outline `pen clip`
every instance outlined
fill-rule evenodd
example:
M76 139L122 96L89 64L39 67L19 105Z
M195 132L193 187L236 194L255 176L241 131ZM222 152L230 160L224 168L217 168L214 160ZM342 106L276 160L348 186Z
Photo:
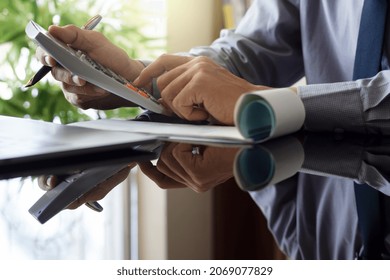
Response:
M87 21L82 27L82 29L91 30L95 28L99 23L101 21L102 17L101 15L96 15L94 16Z

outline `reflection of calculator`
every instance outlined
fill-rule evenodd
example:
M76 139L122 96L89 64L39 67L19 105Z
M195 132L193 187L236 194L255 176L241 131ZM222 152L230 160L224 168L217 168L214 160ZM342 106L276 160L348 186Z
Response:
M67 175L58 185L44 194L28 211L42 224L46 222L79 198L95 188L101 183L107 180L119 172L131 163L134 162L149 161L158 158L163 147L163 143L159 141L156 141L151 143L144 143L137 146L132 149L123 150L122 153L118 153L118 157L108 155L107 158L106 165L97 165L93 167L87 168L79 172ZM75 166L70 166L74 170ZM104 162L104 158L100 159Z
M109 69L94 61L83 53L83 52L75 50L51 36L48 32L36 23L30 20L25 30L28 37L41 47L60 64L74 74L89 82L125 99L130 101L144 108L157 113L164 113L164 107L151 95L143 89L140 89L136 87L129 81L113 72Z

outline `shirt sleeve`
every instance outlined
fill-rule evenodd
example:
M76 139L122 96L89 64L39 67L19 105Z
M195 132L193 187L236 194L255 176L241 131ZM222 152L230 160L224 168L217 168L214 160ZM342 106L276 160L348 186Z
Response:
M255 192L249 192L252 198L264 214L270 230L281 249L290 259L353 259L356 252L360 252L361 246L360 234L357 234L358 222L356 212L353 181L348 179L327 177L298 173L298 174L280 183Z
M324 131L341 132L346 131L359 133L390 134L390 96L390 70L385 70L380 72L372 78L357 80L357 81L310 85L298 87L298 92L303 102L305 108L306 114L304 125L307 130L314 131Z
M367 141L367 137L353 137L335 141L333 134L308 134L305 138L303 146L305 157L304 162L300 170L303 173L317 175L325 177L335 177L350 179L360 184L366 184L388 196L390 195L390 182L388 177L389 171L388 167L387 152L390 142L382 140L380 143L376 141Z
M202 55L210 58L226 68L234 74L245 79L254 84L260 84L275 87L283 87L291 85L303 76L304 71L300 37L299 1L288 0L283 1L255 0L238 26L235 30L222 30L220 38L213 42L211 46L198 47L190 50L190 54L196 56Z

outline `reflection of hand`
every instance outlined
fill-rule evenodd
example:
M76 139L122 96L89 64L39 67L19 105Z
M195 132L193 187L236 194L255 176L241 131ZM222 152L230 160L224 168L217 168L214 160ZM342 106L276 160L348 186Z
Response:
M94 31L81 29L72 25L63 27L53 26L49 27L49 32L52 36L69 45L76 50L81 50L94 60L118 74L130 80L132 80L137 77L139 73L144 67L142 63L138 61L129 59L125 51L114 45L105 37L101 33ZM110 109L118 107L131 105L131 103L83 80L76 76L74 76L67 70L57 65L55 60L47 55L41 48L38 48L36 54L39 61L45 65L53 66L52 71L53 77L62 83L62 88L66 98L69 102L84 109L90 108L103 109Z
M193 121L206 120L210 117L220 123L224 124L233 125L233 114L235 103L242 94L252 91L266 89L267 87L254 85L241 78L237 77L227 70L213 62L211 59L204 57L186 57L174 55L163 55L143 70L135 82L139 86L144 86L151 82L151 78L157 78L157 85L161 93L162 99L162 103L169 108L180 117Z
M87 202L95 201L103 199L111 190L127 178L129 172L136 164L130 164L117 173L107 179L99 184L94 188L90 191L86 193L71 204L66 208L71 209L75 209ZM61 182L62 178L55 176L42 176L38 178L38 184L40 188L46 191L54 188Z
M188 187L197 192L204 192L220 184L233 177L233 164L238 148L228 148L205 146L195 146L191 144L179 143L167 143L164 147L156 166L151 163L139 163L141 170L159 186L164 189ZM199 155L193 152L199 150Z

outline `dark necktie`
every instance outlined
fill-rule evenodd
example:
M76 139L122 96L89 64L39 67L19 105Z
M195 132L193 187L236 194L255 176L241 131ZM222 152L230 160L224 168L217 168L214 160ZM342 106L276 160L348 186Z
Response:
M383 42L386 18L387 10L387 0L365 0L362 13L355 59L353 80L371 77L378 73L381 69L381 63ZM360 185L355 183L355 193L359 223L359 227L362 235L364 246L361 258L368 259L378 259L382 258L382 252L384 237L384 225L381 221L381 215L383 215L383 209L381 195L378 191L365 184Z
M385 27L387 8L387 0L365 0L364 3L361 19L358 39L355 57L353 80L371 77L378 73L381 69L381 64L382 50Z

